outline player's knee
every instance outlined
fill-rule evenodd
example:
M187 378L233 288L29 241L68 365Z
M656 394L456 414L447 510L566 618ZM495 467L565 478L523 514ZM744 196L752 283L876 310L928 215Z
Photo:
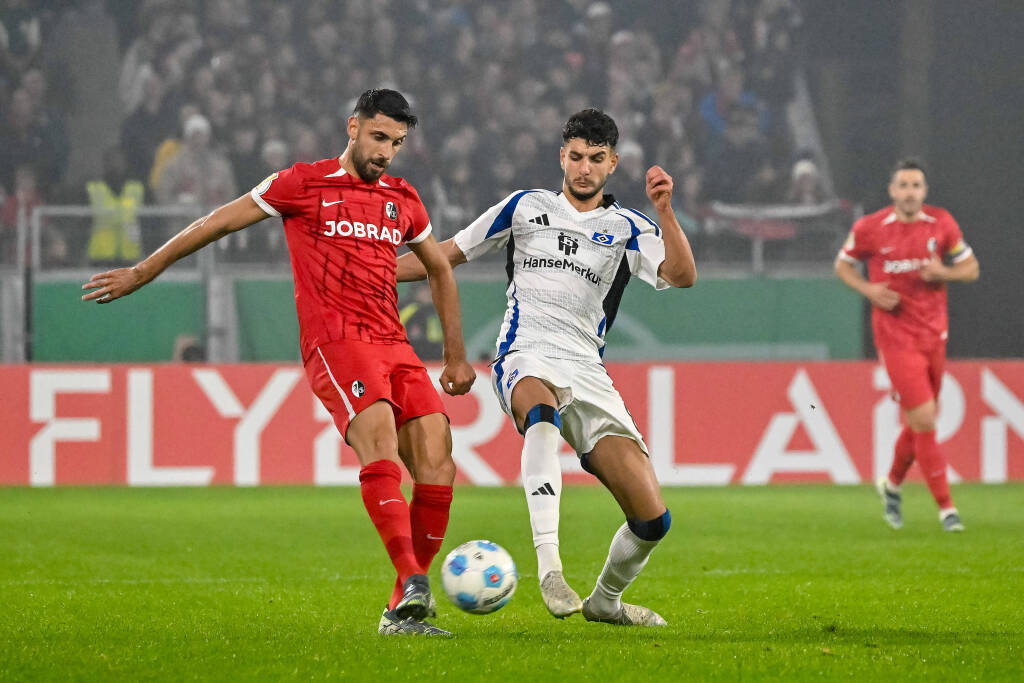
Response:
M907 422L912 431L919 433L933 431L936 429L936 416L932 413L923 412L916 414L907 414Z
M527 413L524 419L521 433L525 434L530 427L539 423L548 423L554 425L560 432L562 425L561 418L555 407L547 404L539 403L531 408Z
M659 541L666 535L669 530L671 523L671 516L670 512L667 508L663 514L653 519L645 521L633 519L627 520L628 528L639 538L646 541Z

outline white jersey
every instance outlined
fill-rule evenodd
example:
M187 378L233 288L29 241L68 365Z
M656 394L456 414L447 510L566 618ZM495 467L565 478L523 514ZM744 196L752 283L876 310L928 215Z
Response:
M546 190L517 191L494 206L454 237L455 243L469 260L501 247L506 247L509 284L507 291L508 306L497 342L496 358L513 351L533 351L549 358L600 362L604 352L605 336L613 324L621 297L630 276L636 276L659 290L669 287L657 274L665 255L660 226L639 211L620 207L609 194L599 208L579 213L562 194Z

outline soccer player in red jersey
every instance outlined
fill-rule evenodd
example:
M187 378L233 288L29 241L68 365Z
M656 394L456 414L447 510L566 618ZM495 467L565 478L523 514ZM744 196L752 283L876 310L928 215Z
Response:
M946 462L937 446L935 431L938 399L944 369L947 335L947 282L971 282L979 277L979 264L954 218L946 210L923 204L928 191L924 169L919 162L907 158L896 163L888 189L893 205L857 220L835 263L835 273L844 283L867 298L872 306L872 326L875 345L891 380L895 398L899 401L906 423L895 444L894 458L889 474L877 483L885 508L885 519L895 530L902 527L901 495L900 487L911 464L918 461L929 488L938 505L940 520L945 531L963 531L963 526L949 491ZM868 278L864 278L855 266L858 261L867 261Z
M312 389L332 415L338 430L359 457L362 499L398 574L393 594L377 628L381 634L409 633L451 635L423 621L436 613L426 573L443 540L447 526L455 472L448 419L424 367L409 344L396 307L396 248L405 243L429 271L429 281L444 333L444 367L439 381L448 395L466 394L476 377L465 356L457 291L451 268L432 235L428 215L415 189L403 180L384 173L417 121L404 97L394 90L376 89L363 92L348 123L349 144L341 156L309 164L300 163L270 176L253 190L191 224L139 264L94 275L82 288L92 291L81 298L106 304L141 288L177 260L226 235L273 215L282 217L293 269L302 358ZM411 505L400 491L401 462L414 480Z

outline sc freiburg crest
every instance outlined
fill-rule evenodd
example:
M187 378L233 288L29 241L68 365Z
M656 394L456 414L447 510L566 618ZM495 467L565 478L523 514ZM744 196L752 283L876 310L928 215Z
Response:
M354 396L358 398L362 396L365 392L365 385L359 380L355 380L351 386L351 391Z
M396 220L398 215L397 207L392 201L387 201L385 208L385 212L388 218L392 220Z

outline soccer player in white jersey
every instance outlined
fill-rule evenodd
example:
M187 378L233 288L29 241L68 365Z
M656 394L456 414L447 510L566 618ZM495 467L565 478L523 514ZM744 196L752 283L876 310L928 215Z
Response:
M499 401L524 436L521 468L538 560L538 576L544 601L551 614L561 619L581 610L586 620L625 625L660 626L667 622L651 609L621 602L621 595L644 567L652 550L668 531L671 521L643 439L602 363L605 336L613 323L625 285L633 275L657 289L693 286L697 276L691 248L671 208L673 179L657 165L646 172L646 192L657 214L657 222L636 210L620 206L603 188L616 167L618 131L613 119L597 109L586 109L572 116L563 127L560 161L565 175L560 193L542 189L515 191L441 246L453 267L503 246L507 250L508 305L492 367L492 384ZM614 535L605 565L590 596L582 601L564 579L558 545L561 474L558 458L559 434L578 452L583 468L596 476L612 493L627 519ZM426 272L412 254L398 259L398 281L422 279Z

